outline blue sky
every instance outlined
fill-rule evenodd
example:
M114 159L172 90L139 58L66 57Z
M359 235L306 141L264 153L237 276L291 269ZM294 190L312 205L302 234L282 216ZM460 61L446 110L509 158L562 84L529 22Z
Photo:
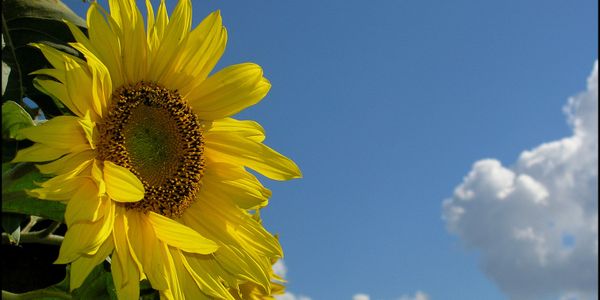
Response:
M354 294L365 293L372 299L391 300L422 291L432 299L506 299L510 296L484 270L478 245L468 248L459 236L450 234L443 219L442 200L452 197L454 191L479 159L494 158L510 168L524 150L571 135L563 110L568 98L586 89L586 80L597 58L598 42L598 2L593 0L465 1L396 0L392 1L272 1L194 1L194 26L213 10L220 9L229 34L228 48L218 67L248 61L259 63L273 86L270 93L262 102L237 115L241 119L255 119L263 125L267 133L266 143L296 161L305 177L289 182L262 181L274 192L270 204L263 212L264 224L271 232L278 233L284 249L289 292L315 299L352 299ZM64 2L83 17L87 4L73 0Z

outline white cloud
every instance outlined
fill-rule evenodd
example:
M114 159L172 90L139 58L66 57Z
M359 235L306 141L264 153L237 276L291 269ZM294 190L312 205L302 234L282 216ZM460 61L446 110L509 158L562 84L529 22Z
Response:
M414 295L415 296L407 295L403 295L397 300L430 300L429 296L425 293L421 291L417 291ZM360 294L355 294L352 298L352 300L370 300L370 296L368 294L358 293Z
M311 300L311 298L303 295L297 294L292 293L292 292L287 291L282 295L277 295L274 297L278 300ZM283 259L279 259L273 266L273 269L274 273L285 279L287 274L287 267Z
M506 167L494 159L485 159L476 162L469 173L455 190L453 197L444 201L443 212L449 231L459 236L468 246L479 250L482 254L482 268L512 299L533 299L547 297L582 300L596 298L598 293L598 166L598 64L596 60L592 73L588 79L586 91L569 99L564 111L573 130L572 136L543 144L531 150L522 152L517 162L512 167Z
M292 293L288 292L284 293L286 294L274 296L276 299L281 300L311 300L311 298L301 295L296 295Z
M587 300L598 299L595 297L592 298L592 296L588 294L588 295L577 292L566 292L565 294L564 292L560 298L560 300Z
M366 294L358 293L360 294L355 294L352 298L352 300L370 300L370 296Z
M287 268L283 260L284 259L279 259L273 266L273 270L275 274L283 278L286 278L287 272Z
M421 291L417 291L414 296L406 295L401 296L399 299L400 300L429 300L429 296L425 293Z

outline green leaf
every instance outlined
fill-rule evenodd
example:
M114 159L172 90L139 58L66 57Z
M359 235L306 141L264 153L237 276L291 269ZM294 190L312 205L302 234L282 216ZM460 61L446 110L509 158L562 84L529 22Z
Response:
M64 222L64 214L67 206L64 203L50 200L42 200L31 197L24 192L14 192L12 193L7 193L2 195L3 199L2 204L2 212L8 212L21 213L38 216L60 222Z
M31 197L24 191L30 189L37 188L35 182L42 182L50 178L40 173L34 165L30 163L11 164L7 163L2 165L2 212L19 213L38 216L56 221L63 222L66 205L58 201L42 200Z
M66 52L77 55L77 51L68 46L68 42L75 41L63 20L67 20L78 26L85 32L85 21L78 16L59 0L2 0L2 33L5 46L2 50L3 61L11 69L3 96L3 102L7 99L13 99L20 102L25 96L36 102L48 118L63 114L52 99L35 88L32 81L33 77L29 73L39 69L51 67L39 50L28 45L33 42L50 44Z
M106 263L105 261L98 265L93 269L79 288L75 289L72 293L75 299L108 299L110 295L107 284L108 280L112 281L112 276L110 272L105 269L104 264Z
M11 163L2 163L2 193L4 194L14 192L18 192L39 187L34 182L42 182L50 178L50 177L39 172L33 163L19 163L15 164Z
M106 288L109 295L109 299L112 300L118 300L118 299L115 286L114 283L114 281L112 277L112 273L109 272L110 276L106 276L105 278Z
M35 125L31 117L20 105L13 101L7 101L2 104L2 138L21 139L25 138L18 132L19 129L29 127Z
M2 136L3 140L2 147L2 162L7 162L12 160L15 156L17 151L32 144L30 141L18 141L14 138L23 138L23 136L19 134L18 130L22 128L31 126L34 124L29 113L26 112L20 105L13 101L6 101L2 106Z
M79 288L74 290L72 294L73 294L74 299L105 299L118 300L111 271L111 264L106 260L94 268ZM156 299L160 299L158 292L153 290L147 280L145 280L140 283L140 299L147 300ZM152 294L152 298L147 296Z
M140 300L158 300L160 299L160 295L158 291L153 289L150 283L147 279L145 279L140 282Z

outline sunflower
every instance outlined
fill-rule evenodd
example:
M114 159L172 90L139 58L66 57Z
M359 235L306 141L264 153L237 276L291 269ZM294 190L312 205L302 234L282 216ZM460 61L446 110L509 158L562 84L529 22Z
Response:
M234 65L210 74L225 49L227 36L219 11L213 12L192 30L191 1L180 0L170 17L162 0L155 15L151 2L146 0L147 26L134 0L121 1L110 0L110 14L96 3L91 3L87 15L88 34L67 22L76 41L71 44L85 59L65 53L43 44L36 44L53 67L36 71L35 86L65 106L73 114L55 117L37 126L24 129L20 133L35 144L18 152L13 162L36 162L40 172L54 176L28 192L36 198L66 202L65 221L68 227L56 263L71 263L70 289L78 288L92 269L109 256L117 294L120 299L138 299L140 280L147 279L164 299L237 299L249 287L267 295L281 290L281 286L272 282L271 262L283 255L278 239L264 229L257 212L266 205L271 194L247 168L276 181L302 177L300 171L294 162L263 144L265 137L263 128L254 121L232 119L232 115L258 102L268 93L270 86L260 66L250 63Z
M231 293L234 295L236 300L246 299L257 300L275 300L275 295L283 295L285 291L285 286L282 284L286 281L278 275L271 269L269 273L272 280L271 283L271 290L270 292L266 290L260 285L256 283L251 281L240 284L237 289L232 289ZM278 259L271 259L273 265Z

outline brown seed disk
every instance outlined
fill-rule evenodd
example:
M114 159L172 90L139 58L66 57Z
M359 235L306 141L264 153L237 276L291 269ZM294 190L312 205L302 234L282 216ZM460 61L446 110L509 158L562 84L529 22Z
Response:
M125 204L126 208L145 212L152 211L171 218L180 217L193 202L200 188L205 163L203 153L204 144L199 120L190 107L181 97L177 91L167 89L154 83L141 82L134 85L122 87L115 91L108 114L97 126L99 141L96 147L98 160L107 160L128 169L140 179L145 189L144 198L138 202Z

